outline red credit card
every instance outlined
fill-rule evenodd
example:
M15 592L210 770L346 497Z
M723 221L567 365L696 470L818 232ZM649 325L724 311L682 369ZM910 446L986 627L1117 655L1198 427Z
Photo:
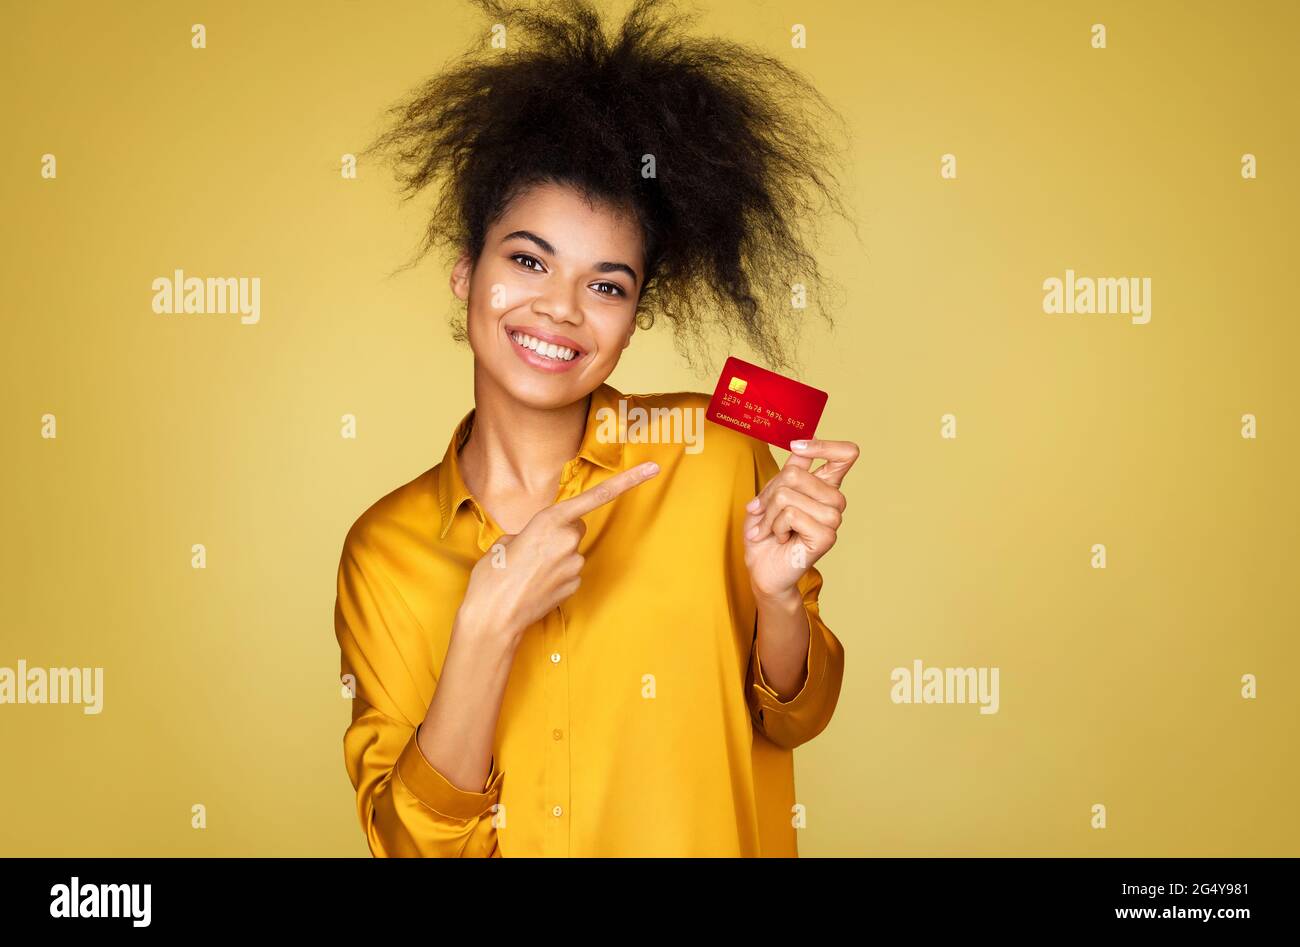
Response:
M728 358L706 414L706 419L787 450L792 440L812 438L828 397L827 393L732 356Z

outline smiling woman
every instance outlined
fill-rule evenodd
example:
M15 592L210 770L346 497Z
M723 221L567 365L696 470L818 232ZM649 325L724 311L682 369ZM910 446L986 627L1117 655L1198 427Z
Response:
M438 191L420 254L439 249L476 260L487 244L487 230L517 196L541 181L559 182L633 217L644 241L642 266L626 288L645 328L660 314L670 319L682 354L690 360L702 353L711 329L747 343L775 368L789 367L790 342L803 312L815 311L829 320L825 279L811 241L830 213L852 222L839 196L838 178L849 130L813 85L774 56L720 37L694 38L683 32L694 17L655 0L635 2L620 27L607 36L589 3L566 0L527 5L477 0L487 16L482 40L444 71L430 78L391 110L392 123L364 155L391 160L407 196ZM806 286L811 309L793 309L788 301L794 285ZM505 37L505 49L497 48L489 37Z
M451 290L469 308L467 335L480 369L475 388L497 390L498 380L508 378L515 395L542 409L578 404L610 374L635 333L636 306L644 272L644 239L635 217L604 204L590 201L571 185L546 182L520 192L485 231L483 248L476 261L464 252L452 267Z
M843 674L843 647L820 617L817 560L833 546L845 503L839 485L858 454L850 442L811 441L779 470L767 445L717 426L707 449L659 439L610 437L608 416L703 416L706 394L623 395L606 382L637 330L666 312L683 350L713 325L744 338L774 365L786 361L790 285L822 282L804 231L821 197L840 210L826 162L834 153L811 114L825 107L814 90L774 58L724 41L689 39L664 19L661 3L638 1L611 39L588 4L576 0L527 8L480 0L491 21L506 27L507 48L475 51L421 87L393 113L394 123L370 151L390 156L410 195L439 187L424 248L449 249L451 294L466 305L459 333L474 353L474 406L456 426L441 463L372 504L351 526L340 561L334 622L343 673L356 689L343 749L362 827L375 855L796 855L792 750L829 724Z

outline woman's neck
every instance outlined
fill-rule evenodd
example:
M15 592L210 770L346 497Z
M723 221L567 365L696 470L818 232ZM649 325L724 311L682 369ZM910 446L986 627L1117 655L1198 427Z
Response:
M548 502L554 497L563 465L577 454L584 436L590 396L570 405L552 409L539 409L520 403L505 390L475 371L475 407L471 432L460 452L462 474L471 492L479 498L521 494Z

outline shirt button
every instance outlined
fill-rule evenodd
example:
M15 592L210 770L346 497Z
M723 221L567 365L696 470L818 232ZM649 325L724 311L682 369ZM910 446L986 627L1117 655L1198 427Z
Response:
M555 652L550 655L550 659L552 663L559 663L561 659L559 652Z
M562 730L557 728L553 730L553 736L554 740L558 741L562 739L563 735Z
M553 807L552 812L553 816L557 817L561 816L563 811L561 806L557 805Z

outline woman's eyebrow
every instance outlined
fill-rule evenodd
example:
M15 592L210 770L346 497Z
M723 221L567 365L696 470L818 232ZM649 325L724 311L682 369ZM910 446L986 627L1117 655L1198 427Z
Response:
M542 251L551 255L558 255L555 247L543 238L533 232L525 230L516 230L502 237L502 242L517 238L529 241L538 246ZM594 269L601 273L622 272L630 276L634 284L638 283L639 279L635 271L630 265L619 262L602 261L594 265Z
M547 241L533 232L525 230L518 230L508 234L502 238L502 242L516 238L521 238L532 242L545 252L552 255L557 255L556 249Z
M630 276L635 286L638 282L637 273L626 263L602 261L595 265L595 269L599 272L605 273L614 272L623 272Z

